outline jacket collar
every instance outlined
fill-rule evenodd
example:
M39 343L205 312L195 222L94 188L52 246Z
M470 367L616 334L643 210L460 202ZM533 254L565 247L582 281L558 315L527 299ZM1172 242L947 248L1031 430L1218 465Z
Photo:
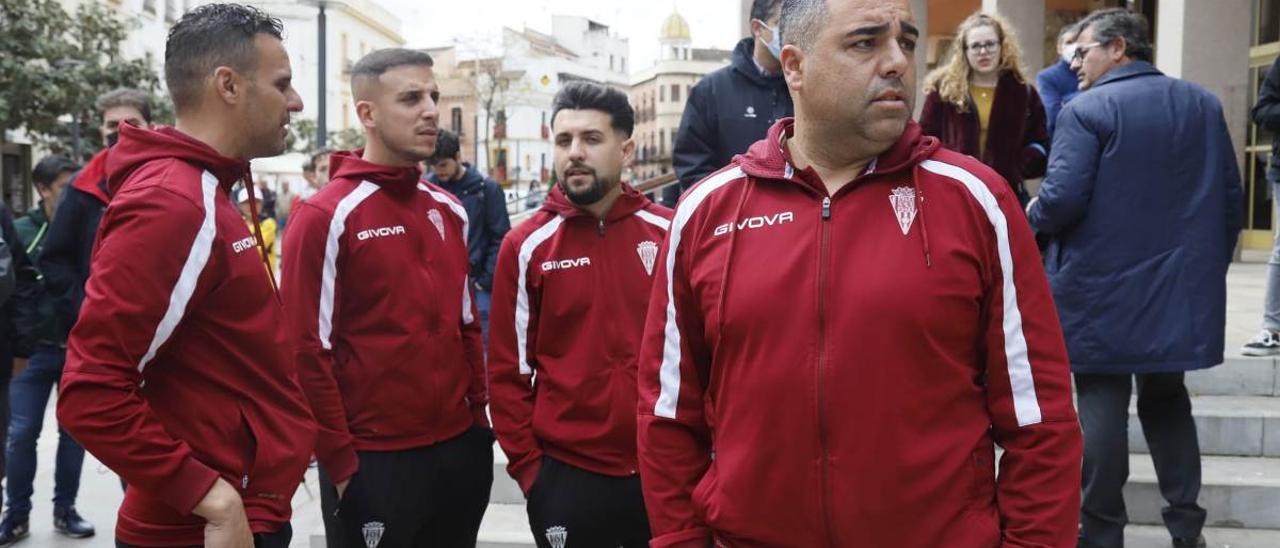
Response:
M1163 75L1163 73L1146 61L1134 60L1127 64L1113 69L1101 77L1092 87L1096 87L1118 81L1140 76L1153 75Z

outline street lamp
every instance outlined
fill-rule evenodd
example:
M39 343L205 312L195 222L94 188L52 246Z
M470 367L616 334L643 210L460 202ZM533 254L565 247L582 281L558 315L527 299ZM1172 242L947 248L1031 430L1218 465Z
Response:
M329 0L302 0L300 3L317 7L318 59L318 104L316 148L321 150L327 148L327 39L327 23L326 10Z

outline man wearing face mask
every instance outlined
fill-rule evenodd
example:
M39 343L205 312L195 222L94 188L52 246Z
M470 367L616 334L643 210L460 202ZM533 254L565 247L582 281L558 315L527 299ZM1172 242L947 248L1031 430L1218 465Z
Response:
M118 140L118 126L124 122L143 129L150 128L151 108L149 95L137 89L120 88L101 95L94 104L103 117L100 132L105 148L94 156L68 183L57 203L55 213L49 224L37 265L44 278L45 288L53 296L58 323L64 337L70 331L78 316L80 305L84 297L84 285L89 275L90 255L100 220L110 198L106 175L106 165L109 152Z
M1065 104L1079 93L1078 81L1076 75L1071 69L1071 62L1075 52L1079 30L1075 24L1065 24L1059 32L1057 40L1057 50L1060 58L1055 64L1040 71L1035 79L1046 114L1047 129L1051 137L1055 127L1057 115Z
M540 211L504 238L494 280L490 371L493 417L498 439L509 458L508 470L526 495L531 527L539 547L647 546L650 534L641 492L636 455L637 359L659 246L670 223L671 211L651 202L619 179L634 152L634 113L624 93L595 83L572 83L560 91L553 103L554 159L558 182Z
M674 146L673 163L682 191L712 173L729 164L734 155L744 153L752 143L764 137L772 124L779 119L792 116L793 103L783 78L779 59L782 43L778 28L782 0L754 0L750 12L752 35L739 42L733 53L731 65L706 75L690 91ZM676 196L664 195L665 205L674 207Z

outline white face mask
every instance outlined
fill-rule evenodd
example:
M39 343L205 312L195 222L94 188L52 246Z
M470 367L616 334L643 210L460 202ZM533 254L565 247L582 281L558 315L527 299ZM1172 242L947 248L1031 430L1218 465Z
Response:
M1071 63L1075 54L1077 48L1077 44L1070 44L1065 46L1061 55L1062 60L1069 64Z
M772 35L772 38L766 45L771 54L779 61L781 61L780 56L782 47L781 36L779 29L772 27L762 21L760 22L761 26L770 31Z

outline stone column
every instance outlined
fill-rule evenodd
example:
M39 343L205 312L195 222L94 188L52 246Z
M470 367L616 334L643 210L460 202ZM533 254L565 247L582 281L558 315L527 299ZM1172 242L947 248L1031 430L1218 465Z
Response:
M1029 71L1029 76L1033 76L1044 67L1045 43L1045 0L982 0L982 9L987 12L996 12L1009 21L1017 33L1022 53L1023 68Z
M1237 156L1243 163L1246 134L1249 128L1249 111L1248 96L1249 74L1248 65L1250 44L1252 0L1218 0L1210 3L1197 0L1160 0L1156 27L1156 67L1169 76L1184 79L1202 85L1217 96L1222 104Z
M923 84L927 72L928 40L929 33L928 26L928 0L912 0L912 9L916 27L921 31L915 54L916 68L916 89L915 116L918 117L924 103Z

